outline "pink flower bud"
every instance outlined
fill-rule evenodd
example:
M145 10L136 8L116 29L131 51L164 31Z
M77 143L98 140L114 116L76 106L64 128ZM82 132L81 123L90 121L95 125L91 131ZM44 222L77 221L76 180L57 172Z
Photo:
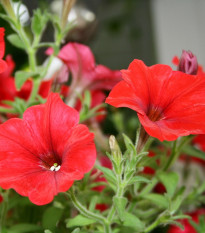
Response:
M187 51L183 50L182 53L179 64L178 69L178 70L187 74L189 74L193 75L197 74L198 68L198 64L196 56L190 51L189 50Z

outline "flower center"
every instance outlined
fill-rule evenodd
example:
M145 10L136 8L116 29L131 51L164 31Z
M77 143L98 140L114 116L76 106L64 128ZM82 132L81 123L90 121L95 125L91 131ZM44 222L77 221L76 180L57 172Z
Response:
M47 153L49 154L44 154L40 156L40 167L41 167L47 170L54 171L59 171L61 167L61 160L58 155L56 155L52 153Z
M59 163L54 163L53 166L50 167L50 170L53 171L58 171L59 170L61 166L59 165L57 164Z
M148 111L147 115L150 120L154 122L161 120L163 117L162 110L161 112L158 108L154 107L150 107L148 110Z

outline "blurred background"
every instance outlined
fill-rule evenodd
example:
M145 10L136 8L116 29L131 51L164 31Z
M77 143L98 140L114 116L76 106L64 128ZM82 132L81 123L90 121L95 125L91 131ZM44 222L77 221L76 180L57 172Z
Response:
M176 55L180 56L183 49L192 51L197 57L200 64L205 65L205 48L204 44L205 38L204 24L205 18L205 0L109 0L77 0L74 8L69 17L70 20L77 19L77 27L67 36L67 41L78 41L90 46L95 55L97 62L105 65L113 69L122 69L127 68L130 62L135 58L143 60L148 66L156 63L161 63L171 65L172 58ZM54 13L60 14L63 0L23 0L22 2L27 6L30 16L32 16L32 11L38 7L44 9L48 9ZM14 48L10 47L7 42L7 53L12 52L16 61L15 56L19 58L19 52L23 60L25 55L20 50L14 54ZM44 35L43 41L51 40L52 36L52 27L48 28ZM39 54L39 60L44 60L44 52Z

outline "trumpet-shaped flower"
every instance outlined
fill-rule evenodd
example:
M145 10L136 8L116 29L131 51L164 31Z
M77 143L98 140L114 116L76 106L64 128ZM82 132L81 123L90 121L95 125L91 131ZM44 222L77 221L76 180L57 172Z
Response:
M76 43L69 43L63 47L60 52L58 56L67 66L69 70L72 74L72 86L78 86L82 89L86 88L90 90L110 90L115 84L121 80L121 73L117 70L114 71L102 65L96 65L94 56L91 51L90 48L82 44Z
M51 93L46 103L28 108L25 112L22 119L13 118L0 125L0 186L5 189L14 188L20 195L27 196L34 204L41 205L46 204L52 201L55 195L61 192L65 192L70 188L74 181L82 179L85 173L89 171L93 167L96 157L96 151L93 139L95 137L90 133L85 125L78 124L79 118L78 112L70 107L66 106L60 98L58 94Z
M123 80L116 85L110 93L106 101L107 103L117 107L127 107L132 109L137 112L139 119L145 130L148 134L162 141L165 140L171 141L176 139L180 136L185 136L191 134L201 134L205 133L205 94L205 80L203 76L190 75L177 71L173 71L169 66L160 64L148 67L140 60L134 60L129 66L128 70L122 70L122 74Z

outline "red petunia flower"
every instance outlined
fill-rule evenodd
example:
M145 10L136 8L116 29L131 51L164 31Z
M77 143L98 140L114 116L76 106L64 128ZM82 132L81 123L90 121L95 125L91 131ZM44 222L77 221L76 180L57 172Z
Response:
M173 71L169 66L160 64L148 67L140 60L134 60L129 66L128 70L122 70L122 76L124 80L117 84L113 89L106 100L106 103L110 104L116 107L127 107L136 111L140 121L147 133L152 136L157 138L162 141L165 140L171 141L176 139L180 136L185 136L191 134L201 134L205 133L205 94L205 80L203 76L190 75L177 71Z
M184 226L184 230L180 229L180 228L174 225L170 226L170 228L169 228L167 233L197 233L197 232L192 226L189 222L189 220L185 219L183 220L179 220L180 223ZM205 210L203 209L198 209L200 210L196 210L196 211L186 215L190 215L192 219L195 223L199 223L199 216L204 215L205 218Z
M58 94L51 93L48 98L45 104L33 106L27 109L24 114L22 119L13 118L0 125L0 186L5 189L13 188L20 194L29 198L34 204L41 205L47 204L53 200L54 196L61 192L65 192L70 188L74 181L82 179L85 173L89 171L93 167L96 157L96 151L93 139L93 133L90 133L85 125L78 124L79 119L79 115L77 111L68 106L63 103Z
M2 59L4 55L5 51L5 46L4 35L5 29L0 27L0 73L4 72L4 71L7 67L7 63L3 60Z

